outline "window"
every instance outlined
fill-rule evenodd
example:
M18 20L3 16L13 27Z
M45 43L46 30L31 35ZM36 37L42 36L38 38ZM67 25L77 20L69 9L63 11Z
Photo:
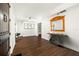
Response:
M33 22L25 22L24 25L24 29L34 29L35 25Z

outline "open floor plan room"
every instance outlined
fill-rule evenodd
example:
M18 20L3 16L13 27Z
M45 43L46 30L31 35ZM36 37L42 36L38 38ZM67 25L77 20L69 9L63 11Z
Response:
M79 56L79 3L0 3L0 56Z

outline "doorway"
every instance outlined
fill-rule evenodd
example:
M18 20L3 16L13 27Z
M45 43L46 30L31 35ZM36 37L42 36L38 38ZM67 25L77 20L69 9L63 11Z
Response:
M41 25L43 24L39 23L38 24L38 37L41 37Z

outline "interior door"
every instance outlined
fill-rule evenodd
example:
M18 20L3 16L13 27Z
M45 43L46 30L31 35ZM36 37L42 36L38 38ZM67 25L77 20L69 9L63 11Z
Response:
M38 23L38 37L41 37L41 23Z

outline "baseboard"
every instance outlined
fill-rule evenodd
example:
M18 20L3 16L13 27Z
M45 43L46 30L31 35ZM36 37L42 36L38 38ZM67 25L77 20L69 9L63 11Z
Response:
M68 47L64 45L59 45L59 47L60 47L72 50L76 52L79 52L79 51L76 50ZM43 38L41 39L44 39L48 41L50 40Z
M63 47L67 48L68 49L72 50L76 52L79 52L79 51L76 50L63 45Z

